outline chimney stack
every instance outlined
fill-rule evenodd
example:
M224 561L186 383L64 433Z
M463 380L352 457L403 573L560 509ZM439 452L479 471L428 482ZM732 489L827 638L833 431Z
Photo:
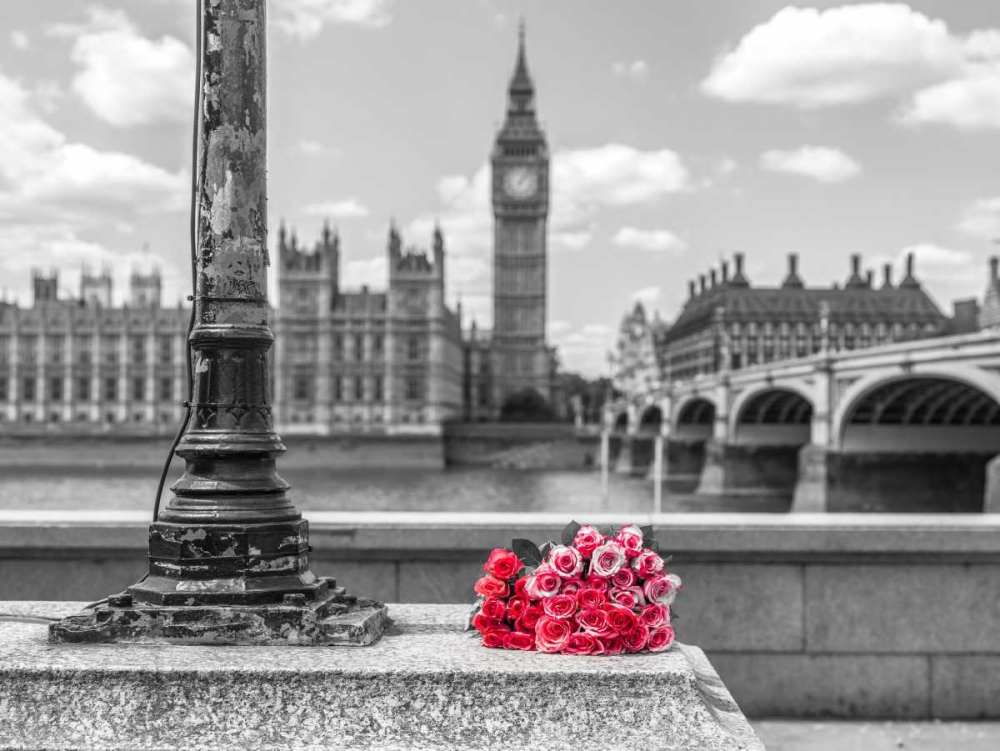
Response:
M851 273L845 285L845 289L854 289L866 287L866 281L861 277L860 270L861 258L860 254L852 254L850 257L851 269Z
M710 269L710 286L713 290L717 285L717 273L715 269Z
M689 280L688 284L689 298L694 298L696 293L696 285L693 280Z
M998 275L1000 275L1000 259L996 256L992 256L989 261L990 267L990 280L995 283L998 279Z
M735 253L734 258L735 272L731 281L731 286L741 287L745 287L749 286L749 282L744 274L744 253Z
M891 263L885 263L883 267L883 289L890 289L893 287L892 278L892 267Z
M798 274L798 255L794 252L787 255L788 263L788 273L782 285L783 288L802 288L804 285Z
M721 263L721 268L722 284L728 284L729 280L729 270L728 261L723 260Z
M906 261L906 272L904 278L900 284L900 288L919 288L920 284L916 279L914 274L915 264L915 258L914 253L911 252L907 254Z
M866 282L868 287L871 288L873 287L874 274L873 270L868 270L866 273Z
M702 273L699 277L699 287L700 293L705 293L706 289L706 276Z

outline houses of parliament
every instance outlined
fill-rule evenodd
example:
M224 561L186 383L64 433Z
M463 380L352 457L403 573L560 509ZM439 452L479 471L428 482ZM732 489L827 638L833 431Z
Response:
M506 118L496 137L491 156L494 223L493 330L462 329L461 312L445 304L447 245L441 228L435 228L428 250L407 245L395 225L389 228L387 243L388 287L384 290L346 290L341 283L341 240L327 225L311 246L300 245L294 230L279 229L277 244L278 301L272 316L276 345L271 359L275 410L283 432L320 434L357 431L436 432L443 421L494 419L509 396L530 388L551 401L556 359L545 338L547 311L547 218L549 206L549 157L546 139L537 119L534 87L528 68L522 28L514 72L508 88ZM0 302L0 421L10 427L72 424L74 429L99 430L122 424L141 430L171 430L182 417L187 379L185 372L189 308L163 306L160 274L132 274L126 305L114 306L111 273L83 273L77 298L59 297L58 274L34 271L32 306Z

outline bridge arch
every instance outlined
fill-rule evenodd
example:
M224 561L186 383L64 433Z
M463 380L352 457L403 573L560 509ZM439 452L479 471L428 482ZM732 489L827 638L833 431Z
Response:
M846 453L908 453L995 454L1000 452L1000 380L991 374L974 368L963 370L909 373L865 379L846 393L835 415L834 434L839 450Z
M643 409L639 418L638 433L646 435L659 435L663 421L663 413L661 408L655 404L650 404Z
M730 430L731 442L737 444L783 446L801 446L810 442L813 405L810 396L795 386L780 385L776 386L769 385L764 387L747 391L739 395L733 404Z
M674 416L671 433L673 439L679 441L689 441L706 440L712 436L716 412L716 405L710 398L695 395L687 398L678 403L674 411Z
M616 415L612 424L612 432L624 434L628 432L629 422L628 410L623 410Z

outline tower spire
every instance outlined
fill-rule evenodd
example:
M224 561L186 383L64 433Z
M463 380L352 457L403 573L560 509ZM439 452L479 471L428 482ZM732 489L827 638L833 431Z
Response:
M525 23L523 17L519 24L518 54L514 72L509 87L510 109L514 111L525 111L531 109L534 92L534 86L529 72L526 58Z

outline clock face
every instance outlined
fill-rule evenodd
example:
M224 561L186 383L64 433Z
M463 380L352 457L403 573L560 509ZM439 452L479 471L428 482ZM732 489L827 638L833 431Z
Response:
M530 197L534 195L538 188L538 176L535 170L523 166L510 169L506 174L504 178L504 189L508 196L513 198L522 199Z

